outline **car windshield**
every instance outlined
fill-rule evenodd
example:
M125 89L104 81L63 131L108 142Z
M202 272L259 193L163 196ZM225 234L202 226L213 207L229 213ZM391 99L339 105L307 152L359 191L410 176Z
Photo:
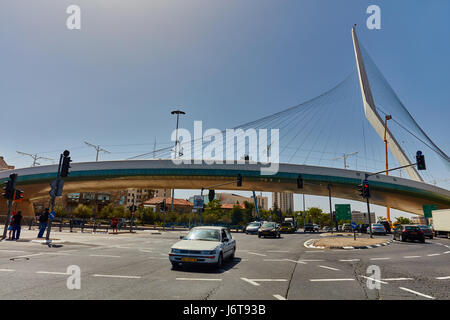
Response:
M405 226L405 230L411 230L415 231L419 230L419 228L415 226Z
M384 225L380 224L373 224L373 226L378 227L384 227Z
M275 227L275 223L265 223L261 226L264 228L270 228L268 227L274 228Z
M282 222L282 226L291 226L291 223L287 222L283 223Z
M251 227L255 226L259 226L259 223L255 222L251 223L247 226Z
M425 225L420 225L419 228L422 229L430 229L430 227Z
M220 241L220 234L219 230L215 229L197 229L193 228L184 239L187 240L194 240L213 241Z

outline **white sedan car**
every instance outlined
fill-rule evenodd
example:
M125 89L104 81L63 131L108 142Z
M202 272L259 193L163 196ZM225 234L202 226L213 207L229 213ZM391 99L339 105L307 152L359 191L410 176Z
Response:
M229 259L233 261L236 249L236 243L227 228L223 227L203 226L192 228L188 234L172 246L169 254L169 258L172 265L175 268L181 264L209 264L214 265L221 269L224 259Z

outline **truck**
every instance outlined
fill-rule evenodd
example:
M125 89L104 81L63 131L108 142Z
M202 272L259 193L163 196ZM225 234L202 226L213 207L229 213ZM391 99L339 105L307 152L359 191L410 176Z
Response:
M294 228L296 231L298 227L297 225L297 221L293 218L295 217L285 217L283 222L286 223L291 222L294 227Z
M437 238L440 234L441 235L445 236L450 239L450 209L443 209L439 210L433 210L432 213L432 219L431 224Z

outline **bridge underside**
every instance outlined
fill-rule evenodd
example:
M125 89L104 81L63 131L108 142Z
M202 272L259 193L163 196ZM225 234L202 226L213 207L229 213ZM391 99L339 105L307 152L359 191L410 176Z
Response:
M197 189L235 180L238 173L242 173L243 179L242 187L237 187L236 182L216 188L224 190L241 190L271 192L284 192L301 193L313 195L328 196L328 185L330 185L332 197L342 198L352 200L363 201L357 188L364 176L364 172L331 168L296 165L280 164L279 172L272 176L264 176L260 174L260 164L205 165L175 165L169 160L137 160L133 161L114 161L72 164L72 170L70 176L65 179L64 193L122 190L128 188L158 188ZM435 204L440 208L450 208L450 191L411 180L394 177L379 175L370 178L371 192L371 204L386 206L416 214L423 215L423 204ZM17 187L25 191L25 200L17 207L26 215L34 215L31 201L43 198L49 198L49 183L56 175L56 166L47 166L15 170L19 175ZM304 183L304 188L298 189L296 179L301 173ZM0 213L4 214L6 210L6 201L1 201L0 206ZM9 176L10 172L0 172L0 182Z

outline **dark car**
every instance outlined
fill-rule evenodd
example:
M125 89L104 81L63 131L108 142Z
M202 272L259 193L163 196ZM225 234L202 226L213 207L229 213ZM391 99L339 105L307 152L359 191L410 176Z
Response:
M376 223L381 224L384 226L384 227L386 231L386 233L391 233L391 229L390 225L388 221L379 221Z
M304 232L319 232L319 226L315 224L305 224L304 228Z
M359 224L356 229L357 232L363 233L367 233L368 231L369 224Z
M278 224L274 222L265 222L258 230L258 236L259 238L268 236L281 238L280 237L280 228Z
M433 231L431 227L426 225L418 225L418 226L423 232L425 237L427 237L431 239L433 239Z
M408 240L418 240L423 243L425 242L425 238L424 233L417 225L401 225L394 230L394 240L400 240L404 242Z
M280 227L280 232L283 233L295 233L295 228L292 222L283 222Z

